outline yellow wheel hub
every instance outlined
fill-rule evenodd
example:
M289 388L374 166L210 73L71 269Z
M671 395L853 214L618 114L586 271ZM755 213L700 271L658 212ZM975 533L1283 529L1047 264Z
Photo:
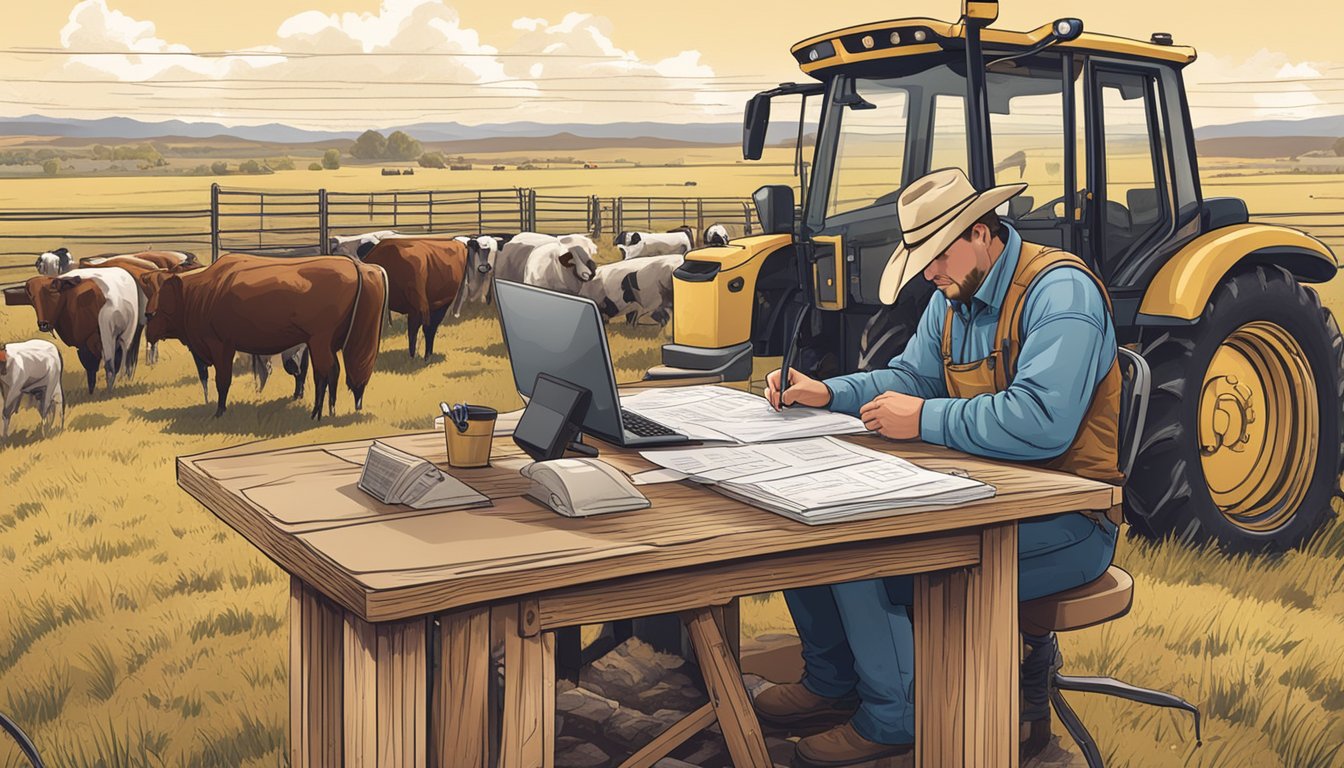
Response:
M1214 502L1231 522L1247 530L1266 531L1280 527L1295 513L1309 487L1319 442L1318 404L1315 381L1300 345L1281 326L1260 320L1240 327L1226 338L1210 362L1200 394L1198 434L1204 476Z

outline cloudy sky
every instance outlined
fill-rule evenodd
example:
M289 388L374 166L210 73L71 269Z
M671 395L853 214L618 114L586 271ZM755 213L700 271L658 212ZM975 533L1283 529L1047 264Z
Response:
M191 0L46 0L27 4L0 29L0 116L31 114L78 117L126 116L149 121L175 118L241 124L276 122L311 128L348 129L436 120L475 124L525 120L596 123L629 120L674 122L737 121L747 95L780 81L800 78L787 49L801 38L847 25L901 16L955 19L961 6L956 0L741 3L694 0L657 4L622 0L541 0L525 3L473 0ZM1312 0L1277 0L1274 14L1257 17L1224 3L1141 0L1103 4L1071 0L1004 0L1000 27L1025 30L1061 16L1080 15L1088 30L1144 39L1153 31L1166 31L1200 51L1200 59L1186 71L1195 122L1204 125L1265 118L1297 119L1344 113L1344 56L1337 43L1344 7Z

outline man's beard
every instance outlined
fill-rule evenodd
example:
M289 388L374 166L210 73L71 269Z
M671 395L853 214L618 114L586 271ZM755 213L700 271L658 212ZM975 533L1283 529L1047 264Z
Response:
M948 285L941 288L948 299L962 303L968 302L975 294L983 282L986 275L986 271L976 266L962 282L954 281Z

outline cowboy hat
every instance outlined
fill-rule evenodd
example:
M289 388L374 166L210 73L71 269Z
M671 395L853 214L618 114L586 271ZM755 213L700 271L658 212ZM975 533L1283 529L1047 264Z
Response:
M934 171L912 182L901 193L897 202L897 213L903 229L902 241L892 254L883 272L879 287L879 298L885 304L893 304L901 288L940 255L968 228L984 215L1025 190L1028 185L1021 183L998 186L982 192L977 192L961 169L949 168Z

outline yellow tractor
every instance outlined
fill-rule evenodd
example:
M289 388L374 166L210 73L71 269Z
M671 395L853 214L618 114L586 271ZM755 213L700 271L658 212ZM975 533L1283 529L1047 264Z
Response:
M1000 212L1028 241L1063 247L1086 259L1108 285L1120 344L1140 353L1151 371L1151 395L1125 494L1127 519L1142 534L1219 541L1230 551L1277 550L1298 545L1329 520L1340 477L1344 344L1333 316L1305 284L1332 280L1339 262L1322 242L1293 229L1250 222L1244 201L1203 196L1182 73L1196 53L1159 32L1146 42L1084 32L1080 19L1062 19L1025 33L994 29L998 3L967 1L957 22L910 18L854 26L805 39L791 49L808 82L785 84L752 97L744 115L744 157L758 160L764 151L772 101L791 96L820 106L812 134L805 134L806 110L798 123L799 201L790 185L764 186L754 194L762 234L691 252L674 277L674 336L649 378L716 375L730 381L751 377L753 357L777 357L796 339L795 367L819 378L883 366L903 348L934 288L918 278L888 307L877 299L881 272L901 236L895 201L904 185L936 168L960 166L978 188L1025 180L1030 188ZM814 136L810 168L800 158L804 136Z

